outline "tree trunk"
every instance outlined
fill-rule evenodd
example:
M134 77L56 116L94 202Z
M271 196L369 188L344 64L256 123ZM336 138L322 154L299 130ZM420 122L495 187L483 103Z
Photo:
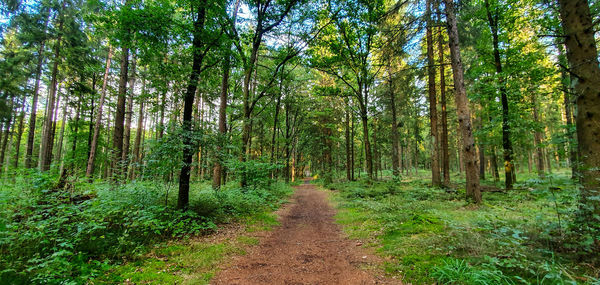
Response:
M369 180L373 180L373 161L370 142L369 136L368 125L368 120L367 113L366 109L362 110L361 111L361 120L363 129L363 133L365 153L366 170Z
M571 77L565 69L566 68L561 68L561 81L563 89L563 104L565 113L566 123L566 133L569 157L569 163L571 170L571 179L577 179L577 168L578 162L576 142L575 133L573 130L573 117L571 103L571 94L573 91L570 85L571 81ZM560 64L565 67L568 66L567 60L565 57L563 49L564 44L560 42L557 45L559 53L558 59Z
M142 77L142 95L139 100L139 110L138 115L136 135L134 143L133 154L133 164L130 171L130 179L134 179L136 176L136 170L138 167L138 165L141 161L140 152L140 148L141 144L142 134L144 130L144 104L146 92L146 81L144 77Z
M373 148L374 172L374 179L377 180L378 178L378 173L380 170L380 168L377 162L378 162L379 153L377 145L377 132L376 119L372 119L373 125L372 129L373 139Z
M511 138L510 139L511 133L509 119L509 106L506 88L504 81L502 72L503 72L499 49L498 22L498 13L492 15L488 0L486 0L485 3L488 21L492 35L493 49L494 61L496 73L499 78L498 80L501 98L502 112L502 136L504 155L505 177L505 189L512 189L515 172L513 162L513 148Z
M202 0L197 7L197 17L194 22L193 39L192 45L193 49L192 68L187 88L184 99L183 126L183 164L180 172L178 200L177 207L180 209L187 209L189 204L190 173L192 160L195 150L194 143L192 137L192 114L196 90L198 85L203 59L202 47L203 45L203 33L206 13L206 0Z
M8 118L8 119L4 125L3 138L4 139L0 138L0 173L2 173L4 166L6 150L7 148L8 142L11 136L10 137L10 132L12 125L14 115L12 113ZM10 103L9 110L12 110L14 105L14 98L13 96ZM2 131L1 129L0 127L0 131Z
M133 100L135 87L136 75L136 58L135 53L132 57L131 64L131 68L129 78L129 93L127 99L127 109L125 117L125 125L123 141L123 150L121 158L123 165L123 172L125 179L127 176L130 159L129 151L130 147L131 129L132 118L133 112Z
M534 143L536 150L536 164L538 176L541 178L545 178L544 167L543 155L542 140L542 134L537 128L534 132ZM533 120L536 126L539 122L537 107L537 102L536 93L531 94L533 116Z
M492 171L493 173L494 181L497 182L499 181L499 174L497 160L497 156L495 146L492 153L491 164Z
M391 70L392 69L388 70L389 79L389 83L390 91L389 89L390 103L390 107L392 118L391 126L392 150L392 172L395 177L400 177L400 168L399 148L398 127L397 118L396 101L393 83L393 79L392 77Z
M479 164L480 170L479 168L480 178L481 180L485 180L485 148L483 143L480 143L479 146Z
M449 157L448 134L447 114L446 93L445 71L444 54L444 41L442 33L442 29L440 25L438 37L439 49L440 75L441 114L441 125L442 129L441 134L441 141L442 163L443 181L443 185L447 187L450 185L450 170ZM438 4L437 13L442 14L439 10L439 6Z
M462 149L466 168L466 194L477 203L481 203L481 196L479 180L478 165L472 129L469 104L464 84L462 60L460 55L459 38L458 34L453 0L444 0L446 8L448 31L454 81L455 89L455 98L457 109L457 115L461 132L463 145Z
M32 99L31 112L29 122L29 128L27 140L27 145L25 161L25 168L32 168L34 164L32 160L33 155L35 132L36 127L37 105L38 100L39 96L40 82L44 60L43 54L45 45L45 41L42 41L39 48L38 53L38 61L36 70L36 74L35 85L33 94ZM47 27L48 21L47 19L44 27Z
M346 177L348 181L352 181L351 164L351 159L350 132L350 111L348 107L349 106L346 106L345 115L345 136L346 164Z
M13 162L13 166L15 169L18 168L19 162L21 145L21 141L24 129L25 106L25 98L23 98L22 105L22 109L18 118L19 123L16 135L15 150L15 154Z
M109 46L108 55L106 61L105 73L104 74L100 100L98 104L98 110L96 114L95 122L92 139L90 147L90 152L87 163L86 172L86 177L91 180L93 174L94 168L94 164L100 131L102 118L102 114L103 108L106 98L106 90L107 84L109 77L110 68L112 56L112 48L113 47Z
M62 38L63 22L62 15L59 14L58 35L54 49L54 60L51 75L51 80L49 88L48 102L46 111L47 115L43 126L40 153L39 167L41 171L49 171L52 160L53 138L53 118L54 108L58 84L58 68L61 60L60 49ZM66 2L63 2L63 9Z
M219 108L219 116L218 127L220 138L224 143L227 130L227 125L226 127L227 120L226 116L227 110L228 90L229 86L230 64L230 56L228 53L225 59L223 69L223 75L221 87L221 92L219 100L220 101ZM222 144L219 143L217 146L217 153L215 158L215 162L213 168L213 189L219 189L221 185L223 167L222 165L224 156L221 152L223 151Z
M427 48L428 91L429 99L430 134L431 154L432 187L437 187L441 186L441 182L439 162L438 135L437 106L436 91L435 86L436 86L434 53L433 46L433 39L432 35L433 23L431 15L431 0L426 0L426 10L425 14L427 18L426 42Z
M58 141L58 145L57 149L56 158L61 164L61 170L59 173L63 172L62 171L63 161L62 155L63 157L63 147L65 128L65 123L67 119L67 106L69 102L67 101L68 99L65 93L62 114L61 124L61 128Z
M122 50L122 55L120 67L120 73L117 104L116 106L114 123L112 147L112 152L111 156L112 162L111 168L112 168L112 176L113 181L118 183L121 178L122 170L121 172L122 164L124 127L125 119L125 108L127 92L128 71L129 61L129 48L123 45Z
M354 118L353 114L350 114L351 120L351 132L350 136L351 150L351 166L350 164L351 170L351 181L354 181L355 179L355 154L354 135L355 134L354 127Z

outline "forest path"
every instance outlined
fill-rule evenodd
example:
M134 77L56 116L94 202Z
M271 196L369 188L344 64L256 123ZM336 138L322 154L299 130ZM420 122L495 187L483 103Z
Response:
M282 224L260 239L260 244L250 249L247 255L237 257L229 265L216 275L211 284L371 284L401 284L396 280L390 280L380 276L374 272L362 270L361 268L372 267L377 263L377 257L370 254L355 242L345 238L339 226L334 221L335 210L329 205L326 192L317 190L315 186L306 181L304 185L296 186L297 190L293 196L290 204L278 211L279 220Z

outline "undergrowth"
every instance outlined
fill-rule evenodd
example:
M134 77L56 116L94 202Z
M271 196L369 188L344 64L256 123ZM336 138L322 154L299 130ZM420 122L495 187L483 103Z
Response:
M217 192L213 191L208 183L197 183L192 185L189 211L175 210L176 194L167 184L152 181L136 182L118 186L102 183L75 182L69 189L52 190L52 182L56 178L43 174L33 173L27 176L17 177L10 183L3 181L0 190L0 284L82 284L102 275L116 265L141 258L149 250L149 246L169 240L181 239L213 232L219 224L241 219L275 209L293 189L282 183L274 183L262 188L240 189L234 181Z
M389 274L402 276L406 282L417 284L429 284L436 282L443 284L599 284L598 253L589 252L581 240L574 222L578 201L578 193L575 185L564 175L554 175L545 180L530 179L516 185L516 189L508 192L483 192L484 204L478 207L465 202L463 189L439 189L429 187L426 178L400 182L389 181L368 183L364 181L332 183L328 188L337 190L333 196L340 210L337 218L351 237L367 240L384 255L392 258L384 266Z

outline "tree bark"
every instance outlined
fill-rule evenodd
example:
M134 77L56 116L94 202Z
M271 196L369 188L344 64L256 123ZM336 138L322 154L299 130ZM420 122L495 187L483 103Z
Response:
M581 185L582 215L596 218L592 219L582 219L597 229L600 222L597 217L600 215L600 172L598 168L600 164L600 91L598 84L600 80L600 69L598 62L598 54L594 35L595 31L587 0L559 0L559 10L565 36L569 66L572 79L572 85L575 92L577 108L576 122L578 149L579 155L578 160L579 168L578 173L581 177ZM596 248L600 247L600 241L596 235Z
M141 162L140 151L141 142L142 134L144 130L144 104L146 92L146 81L144 77L142 77L142 95L139 99L139 110L138 115L136 135L134 143L133 154L133 164L130 171L130 179L134 179L136 176L136 169L138 168L138 164Z
M62 15L59 15L58 34L54 49L54 59L49 90L47 109L46 111L47 115L43 126L39 166L40 170L45 171L49 170L52 160L53 138L53 118L54 108L58 84L58 67L61 60L60 57L61 43L62 39L63 23ZM63 7L64 9L65 2L63 2Z
M516 173L515 172L513 162L513 148L511 138L511 134L509 118L509 108L508 97L502 73L503 69L500 56L499 47L498 24L498 15L497 11L493 16L490 8L489 1L486 0L485 3L488 21L492 36L493 47L494 63L498 80L501 98L502 112L502 138L504 154L505 178L505 189L512 189Z
M129 90L127 98L127 108L125 116L125 125L123 141L123 150L121 158L123 166L122 166L125 179L127 177L128 169L130 161L130 154L129 156L131 133L131 127L133 111L133 100L135 87L136 75L136 58L135 53L132 57L131 62L130 75L129 73L128 80Z
M391 68L388 71L389 81L389 85L390 107L392 119L391 129L392 147L392 172L395 177L399 177L401 173L400 172L399 144L397 115L395 94L392 75Z
M190 173L192 160L195 150L192 135L192 114L196 90L198 85L203 59L203 54L201 49L203 45L203 35L206 13L207 0L201 0L197 8L197 17L194 23L192 46L193 50L192 67L184 99L183 127L183 164L180 172L178 200L177 207L180 209L187 209L189 204Z
M25 98L23 98L22 104L22 108L19 116L18 119L19 122L16 135L15 150L15 155L13 161L13 166L15 169L18 168L20 155L21 143L23 133L24 129L25 106Z
M59 136L57 149L56 158L61 164L61 171L58 173L62 172L63 160L62 155L63 157L63 147L65 128L65 123L67 119L67 110L68 100L66 95L65 93L62 112L61 127Z
M112 177L113 181L118 183L121 178L123 162L122 160L123 152L123 144L126 100L127 92L128 71L129 61L129 47L123 45L122 50L122 55L120 67L120 73L117 103L115 113L112 147L112 152L111 156L112 162Z
M536 151L536 165L538 176L541 178L545 178L544 167L544 160L542 144L542 134L537 128L534 132L534 143ZM536 126L539 122L537 106L537 101L536 94L532 92L531 97L533 120Z
M86 177L91 180L94 170L94 162L96 154L101 125L102 118L103 108L106 98L106 91L107 83L109 78L110 68L112 56L112 48L113 47L109 46L108 55L106 61L105 73L104 74L100 100L98 104L98 110L96 114L95 122L92 139L90 147L90 152L87 163L86 172Z
M32 161L35 138L36 121L37 111L37 105L39 96L40 82L44 60L43 54L45 46L45 41L42 41L39 48L38 53L38 61L36 70L36 74L35 85L33 94L32 99L31 112L29 122L29 128L27 140L27 145L25 161L25 168L33 168L33 161ZM48 24L48 20L46 20L45 26L46 28Z
M431 14L431 7L432 5L431 0L426 0L426 10L425 14L427 18L426 42L427 48L428 91L429 99L430 134L431 156L432 186L437 187L441 186L441 182L439 162L438 133L437 108L436 87L434 52L433 47L433 22Z
M351 164L351 152L350 139L351 141L350 134L350 111L348 106L346 106L345 115L345 136L346 164L346 177L348 181L352 181Z
M226 123L227 123L226 113L227 111L227 104L229 83L230 67L230 56L231 55L227 54L223 67L223 77L222 79L219 109L219 116L218 127L220 138L224 140L226 135L227 129ZM222 164L223 162L223 156L221 152L223 151L221 144L218 144L217 149L217 153L215 161L213 168L213 189L219 189L221 185L222 176L223 168Z
M457 109L457 113L462 139L463 145L462 149L466 168L466 192L469 198L473 199L475 203L481 203L480 180L479 182L478 164L472 130L470 111L469 104L464 84L464 74L461 56L460 52L459 39L453 0L444 0L447 17L447 21L449 41L450 48L455 89L455 98Z
M440 75L441 117L441 128L442 126L441 135L442 168L443 176L443 186L448 187L450 184L450 176L449 155L448 134L447 113L446 90L445 68L444 57L444 39L442 33L442 28L440 25L439 30L438 39L439 49ZM442 14L439 10L439 4L437 10L438 14ZM441 19L440 24L441 26Z
M8 119L4 125L3 138L4 139L0 138L0 173L2 173L4 166L6 150L7 148L8 142L11 136L10 133L12 126L13 118L13 114L11 114L8 118ZM14 96L11 100L10 104L9 109L12 110L15 102L14 101ZM0 131L2 131L1 129L0 127Z

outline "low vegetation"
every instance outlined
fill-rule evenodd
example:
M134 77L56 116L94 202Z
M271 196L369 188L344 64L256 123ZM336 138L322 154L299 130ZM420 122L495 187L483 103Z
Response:
M334 190L333 198L340 210L337 219L351 237L367 240L384 256L389 258L384 267L388 273L404 277L404 281L416 284L430 284L436 281L442 284L599 284L599 280L595 278L600 270L598 260L590 250L592 237L581 238L573 220L578 207L577 188L565 173L548 176L546 180L523 177L512 191L484 192L484 204L480 206L464 203L465 189L454 189L431 188L425 178L416 178L400 182L384 181L368 184L364 181L332 183L328 187ZM487 189L500 190L488 184Z
M53 283L81 284L103 275L117 265L147 258L148 251L155 250L171 255L190 245L194 252L186 251L179 257L193 273L199 267L203 268L227 254L238 250L234 246L226 244L207 245L190 243L188 239L207 234L216 230L220 224L243 220L249 224L272 220L265 212L274 210L293 189L282 183L275 183L258 188L241 189L236 182L229 183L216 192L206 183L192 184L190 196L190 209L186 211L175 210L176 194L168 191L166 184L149 181L130 183L118 186L100 183L75 182L68 191L53 191L53 182L56 178L35 172L27 176L17 177L10 183L5 180L0 188L0 281L9 284ZM169 240L180 241L175 247L169 246L163 249L161 244ZM152 261L142 261L154 269L168 270ZM186 264L189 259L194 259L197 264Z

